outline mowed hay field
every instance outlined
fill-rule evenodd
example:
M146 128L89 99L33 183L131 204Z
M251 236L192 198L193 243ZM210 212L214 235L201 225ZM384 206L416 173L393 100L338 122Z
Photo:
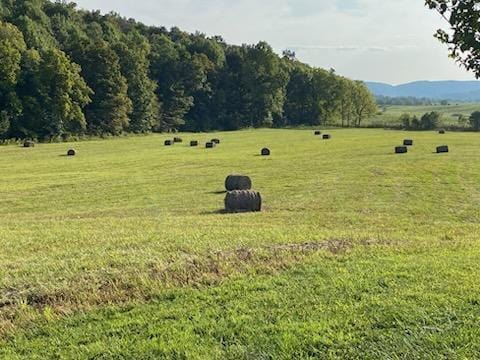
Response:
M0 146L0 359L159 359L277 359L340 358L397 359L401 358L472 359L480 357L480 134L468 133L401 132L378 130L331 130L332 140L323 140L307 130L262 130L211 134L180 134L184 142L167 148L163 144L167 136L136 137L68 144L47 144L28 149L15 146ZM223 214L224 180L231 172L249 175L264 198L264 209L261 213ZM217 149L189 148L190 139L204 142L215 137L222 140ZM392 153L408 137L416 144L404 156ZM450 145L450 154L433 154L437 145ZM258 156L264 146L272 150L271 157ZM62 156L72 147L78 151L75 157Z

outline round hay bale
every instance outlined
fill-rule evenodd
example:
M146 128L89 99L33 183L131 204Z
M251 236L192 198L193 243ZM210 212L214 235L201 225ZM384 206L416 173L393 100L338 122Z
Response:
M183 141L183 139L179 137L175 137L174 139L174 143L182 143Z
M257 212L261 211L262 205L262 199L260 193L255 191L247 190L236 190L227 193L225 200L225 210L232 213L245 212Z
M212 142L207 142L206 144L206 148L209 149L215 148L216 144Z
M76 150L72 149L69 149L67 153L67 156L75 156L76 154Z
M33 141L27 140L26 140L23 145L24 148L30 148L35 147L35 143Z
M241 175L230 175L226 178L225 183L225 187L227 191L242 190L250 190L252 187L252 183L251 179L247 176Z
M395 153L398 154L404 154L408 152L408 148L405 146L397 146L395 149Z
M446 145L441 145L443 146L438 146L436 150L437 154L444 153L449 153L449 147Z
M443 129L441 129L440 131L439 129L439 134L444 134L447 132Z
M173 141L171 140L166 140L164 144L166 145L164 146L172 146L173 145Z
M413 146L413 140L409 139L405 139L403 143L405 147L406 146Z
M322 138L325 140L327 140L331 139L331 135L329 134L324 134Z
M271 153L270 149L266 148L263 148L261 151L261 155L264 156L270 156L271 154Z
M321 131L317 130L316 130L314 134L316 135L314 136L320 136L321 135Z
M215 144L220 144L221 143L220 139L212 139L211 142Z
M193 140L190 142L190 146L193 147L197 147L199 144L199 142L195 140Z

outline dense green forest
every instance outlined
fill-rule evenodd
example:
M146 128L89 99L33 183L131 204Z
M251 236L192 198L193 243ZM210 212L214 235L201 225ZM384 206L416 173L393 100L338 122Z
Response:
M103 15L99 12L79 10L74 3L41 0L0 0L0 138L33 138L46 141L85 135L116 135L128 132L141 133L180 130L190 131L233 130L249 127L274 127L334 124L359 127L364 119L376 111L375 100L363 83L338 76L335 72L311 67L297 60L294 53L286 50L282 56L277 55L267 43L238 46L228 45L220 36L208 37L200 33L188 34L176 28L151 27L113 13Z

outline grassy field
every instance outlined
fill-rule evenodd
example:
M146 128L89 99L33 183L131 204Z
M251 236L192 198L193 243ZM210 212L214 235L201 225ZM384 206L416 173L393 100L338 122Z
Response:
M480 111L480 104L476 103L457 103L453 102L448 105L416 106L391 106L379 107L382 111L381 115L379 115L367 120L366 124L370 125L385 126L399 125L401 123L399 119L402 114L407 114L416 115L419 119L424 113L435 111L442 114L441 125L444 126L458 125L458 118L460 114L468 118L474 111Z
M333 139L325 142L306 130L263 130L200 135L182 134L183 140L219 138L223 141L217 149L189 148L186 143L164 148L165 135L63 144L48 144L29 149L12 146L0 147L0 320L0 359L159 359L283 359L334 358L399 359L403 358L472 359L480 357L480 163L480 134L466 133L403 132L376 130L332 130ZM222 214L224 178L232 172L250 175L264 198L264 212L249 214ZM416 143L407 155L393 155L393 147L412 137ZM450 154L434 155L435 146L449 144ZM272 157L264 158L257 155L263 146L271 147ZM72 145L79 153L73 158L62 156Z

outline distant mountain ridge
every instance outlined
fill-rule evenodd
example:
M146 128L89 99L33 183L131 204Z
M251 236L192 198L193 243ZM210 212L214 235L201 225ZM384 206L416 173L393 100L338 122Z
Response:
M365 82L372 93L377 96L400 97L407 97L426 98L438 100L473 101L480 101L480 81L418 81L396 86L384 83L374 82Z

